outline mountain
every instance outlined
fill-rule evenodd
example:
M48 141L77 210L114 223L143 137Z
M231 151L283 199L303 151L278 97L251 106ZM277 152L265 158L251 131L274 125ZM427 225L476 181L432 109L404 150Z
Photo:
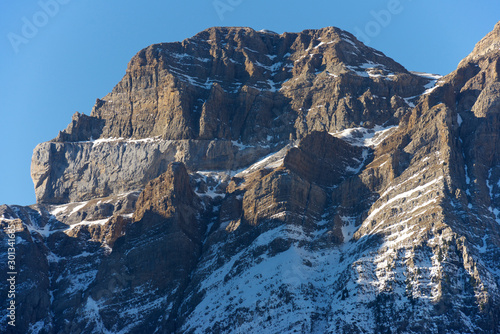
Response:
M15 300L16 328L8 324L12 320L5 311L0 324L1 332L30 333L500 333L500 22L451 73L444 77L409 71L382 53L362 44L352 34L333 27L282 34L245 28L210 28L182 42L155 44L134 55L122 80L103 99L98 99L90 115L76 113L68 127L51 140L34 148L31 170L38 203L29 207L0 205L0 251L6 259L15 252L15 265L2 261L1 292L8 295L14 275L16 296L5 301Z

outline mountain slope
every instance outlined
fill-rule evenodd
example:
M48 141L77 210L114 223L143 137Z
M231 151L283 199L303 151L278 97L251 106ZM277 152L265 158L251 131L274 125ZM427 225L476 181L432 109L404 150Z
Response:
M146 332L177 333L293 333L496 333L500 332L500 128L499 119L500 27L499 23L453 71L444 77L409 71L381 53L360 43L350 34L334 27L279 35L245 28L212 28L182 42L151 45L132 58L124 77L106 98L98 99L90 116L75 114L71 124L51 142L43 143L33 150L32 171L38 203L32 207L0 206L1 226L15 225L18 274L18 331L32 333L140 333ZM7 254L8 234L2 233L1 253ZM1 330L13 330L2 317Z

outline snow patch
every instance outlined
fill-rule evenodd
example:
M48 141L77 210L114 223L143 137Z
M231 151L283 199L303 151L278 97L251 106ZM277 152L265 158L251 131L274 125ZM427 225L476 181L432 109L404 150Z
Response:
M369 154L369 153L368 149L364 149L362 153L362 161L360 161L359 165L355 168L348 166L346 169L346 171L354 174L358 174L364 166ZM356 159L357 160L359 161L360 160Z
M112 137L96 139L91 138L90 140L77 142L78 143L92 143L94 148L102 144L109 143L122 143L127 144L148 143L158 142L162 141L161 137L159 136L155 136L157 137L151 137L139 139L128 138L128 139L121 137Z
M339 132L331 133L331 135L344 140L355 146L373 147L377 146L398 128L397 126L393 126L385 127L377 125L371 129L360 127L347 129Z
M45 324L43 320L41 320L33 324L30 324L28 331L28 333L33 334L37 334L41 332L45 327Z
M211 61L212 60L208 58L204 58L196 57L192 55L185 53L180 54L178 53L172 53L170 52L167 54L179 60L192 59L197 60L201 62L206 63Z
M85 317L90 321L88 322L95 322L95 326L94 331L97 332L105 334L112 334L111 332L107 330L103 323L102 319L100 315L100 306L90 295L87 299L87 303L85 304L84 313Z
M282 165L284 158L290 147L286 145L286 147L277 152L270 154L259 161L253 164L249 167L245 169L238 172L235 176L238 177L243 177L243 176L256 171L263 168L276 168Z
M414 71L410 71L410 73L411 73L418 76L428 79L434 80L438 80L442 78L443 77L442 75L429 73Z
M82 202L80 203L72 209L72 210L69 215L72 215L77 212L85 206L86 206L88 202Z
M231 141L232 145L236 147L240 150L245 150L245 149L254 147L256 146L246 145L244 144L239 141L233 141L235 140Z
M105 224L109 221L111 217L108 217L108 218L92 221L90 221L84 220L76 224L70 225L69 224L68 229L64 230L65 232L73 230L74 228L78 226L82 226L87 225L87 226L92 225L103 225Z
M387 70L386 66L382 64L378 64L371 61L357 65L346 65L346 67L357 75L363 77L369 78L369 77L373 78L377 78L384 77L387 79L392 80L395 74ZM382 73L379 72L382 71Z
M358 227L355 226L356 218L357 217L349 216L340 216L341 221L342 220L343 224L341 229L342 231L344 242L345 243L349 242L352 238L355 232L357 231Z
M428 188L430 188L434 185L439 183L445 177L441 176L427 183L413 188L407 191L390 198L389 200L373 210L365 220L368 224L381 211L385 208L393 203L404 199L407 203L412 200L411 196L416 193L419 193L419 197L425 195L430 192L434 191L436 189L430 189L424 193L420 193ZM375 231L383 222L381 222L371 231ZM416 200L417 198L412 199Z
M35 226L32 224L26 224L26 225L31 235L31 233L35 232L41 235L42 237L47 238L54 233L55 233L63 230L52 230L50 225L48 224L47 224L44 226L43 227Z

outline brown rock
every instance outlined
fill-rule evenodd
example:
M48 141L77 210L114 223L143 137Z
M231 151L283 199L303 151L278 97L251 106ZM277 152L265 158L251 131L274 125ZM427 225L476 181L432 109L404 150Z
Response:
M164 328L174 329L176 308L169 307L170 311L164 312L169 304L175 305L180 302L183 290L188 281L190 272L194 269L201 251L201 242L204 229L197 220L197 213L200 209L199 201L190 186L189 179L185 166L181 163L171 163L164 174L150 182L138 198L132 224L128 227L125 235L115 241L112 252L101 264L96 280L96 284L88 298L103 303L101 313L106 324L110 321L117 322L121 327L126 325L133 326L129 318L120 315L132 306L129 300L130 296L136 296L135 306L151 303L150 296L139 292L145 288L156 292L164 298L148 311L147 316L151 321L150 325L140 328L139 332L146 328L155 328L161 315Z
M285 157L284 162L284 166L295 172L305 179L318 184L328 186L333 186L339 183L347 177L353 175L356 171L360 170L364 161L362 148L353 146L342 140L334 137L325 132L313 132L302 140L297 148L292 148Z

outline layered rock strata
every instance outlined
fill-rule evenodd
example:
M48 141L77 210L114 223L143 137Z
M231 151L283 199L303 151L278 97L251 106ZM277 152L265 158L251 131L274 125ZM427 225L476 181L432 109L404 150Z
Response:
M12 329L3 315L1 330L28 333L236 333L245 331L251 333L496 333L500 332L500 125L499 121L500 23L454 71L445 77L412 72L377 51L363 45L347 32L333 28L281 34L244 28L210 28L183 42L155 44L139 52L130 62L123 80L106 97L98 99L90 116L76 113L70 125L51 142L41 144L34 150L32 169L38 203L30 207L0 206L0 225L16 228L18 327ZM8 234L0 233L0 252L6 256ZM1 280L1 291L7 290L6 280Z

